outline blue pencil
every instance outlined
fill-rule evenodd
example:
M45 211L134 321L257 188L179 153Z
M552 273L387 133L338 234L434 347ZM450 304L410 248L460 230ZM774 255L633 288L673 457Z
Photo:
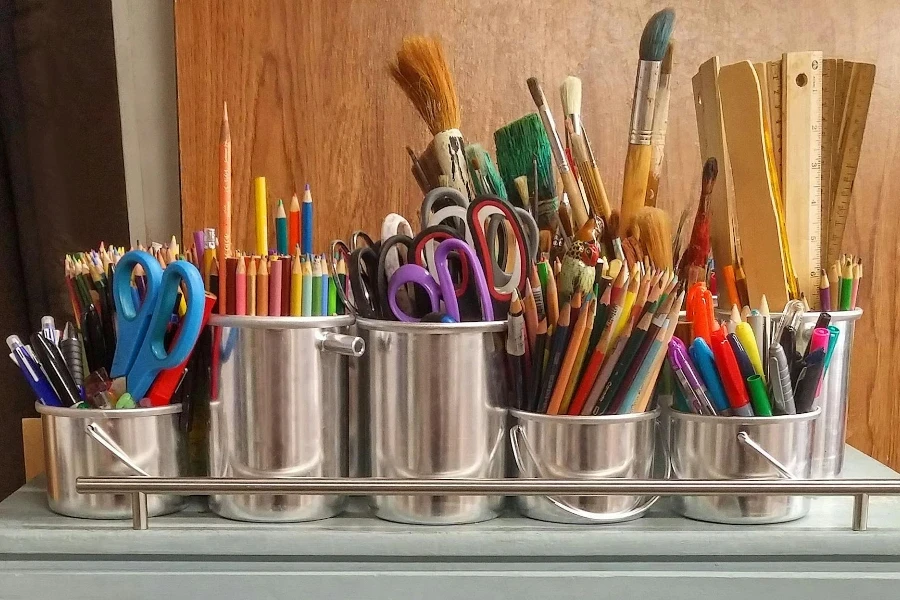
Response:
M313 207L310 189L310 185L306 183L302 204L301 220L302 226L301 245L303 254L308 255L313 254Z

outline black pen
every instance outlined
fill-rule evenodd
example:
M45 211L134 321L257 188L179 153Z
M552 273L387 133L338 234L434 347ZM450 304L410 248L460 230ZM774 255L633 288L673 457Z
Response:
M40 333L33 333L30 338L32 349L40 364L50 384L64 406L73 406L81 401L80 392L58 348Z
M825 349L820 348L810 353L805 362L806 364L802 371L795 388L795 402L797 413L804 413L809 412L813 409L816 398L816 394L822 374L824 370Z

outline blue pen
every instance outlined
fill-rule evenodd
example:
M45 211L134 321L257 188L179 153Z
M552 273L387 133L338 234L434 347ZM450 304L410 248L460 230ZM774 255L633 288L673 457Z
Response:
M19 367L34 392L42 404L50 406L62 406L61 402L34 358L26 347L16 335L10 335L6 340L11 352L10 356Z
M731 415L731 410L722 381L715 364L713 352L703 338L696 338L692 343L689 349L690 356L699 371L700 376L706 386L709 397L719 415Z
M313 254L313 207L310 189L310 185L306 184L302 203L301 220L301 227L302 231L301 238L302 254Z

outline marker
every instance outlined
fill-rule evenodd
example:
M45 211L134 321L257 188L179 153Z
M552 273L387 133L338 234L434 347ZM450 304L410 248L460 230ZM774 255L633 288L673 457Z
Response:
M737 416L752 417L754 413L749 403L749 397L734 353L728 339L718 342L714 349L716 361L733 413Z
M704 339L698 337L692 343L689 350L689 354L697 367L701 378L705 384L710 399L718 415L730 416L732 413L721 377L717 369L713 352Z

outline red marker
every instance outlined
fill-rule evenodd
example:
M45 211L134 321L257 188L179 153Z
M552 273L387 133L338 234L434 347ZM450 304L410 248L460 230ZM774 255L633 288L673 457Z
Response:
M724 385L728 398L729 403L735 416L753 417L754 413L750 404L749 396L744 383L736 357L727 339L722 339L713 346L716 364Z

